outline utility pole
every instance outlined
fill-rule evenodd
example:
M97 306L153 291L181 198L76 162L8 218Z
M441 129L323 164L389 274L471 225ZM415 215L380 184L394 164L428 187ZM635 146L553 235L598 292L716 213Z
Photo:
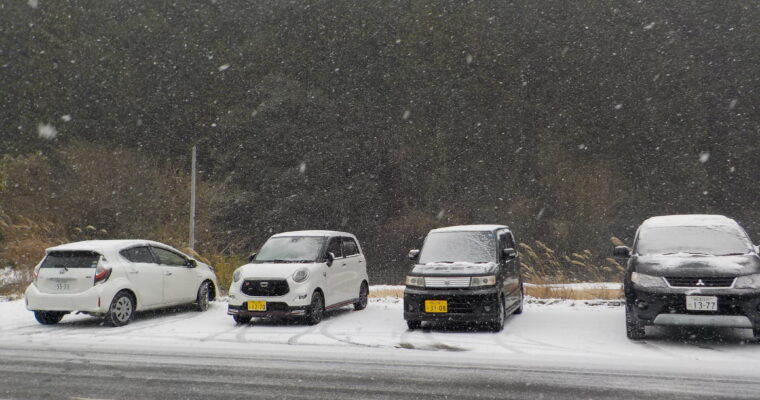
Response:
M195 220L196 198L196 155L197 153L195 144L192 148L191 177L191 190L190 213L190 218L189 241L189 248L194 250L195 236Z

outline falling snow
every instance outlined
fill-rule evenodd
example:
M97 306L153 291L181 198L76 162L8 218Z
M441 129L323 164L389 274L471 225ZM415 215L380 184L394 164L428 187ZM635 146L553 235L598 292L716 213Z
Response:
M230 64L223 64L218 67L218 71L221 72L227 70L229 67L230 69Z
M50 140L54 139L58 135L58 131L53 125L45 123L40 123L37 128L38 136L43 139Z
M704 151L699 154L699 160L701 163L705 163L709 160L710 156L710 154L708 151Z

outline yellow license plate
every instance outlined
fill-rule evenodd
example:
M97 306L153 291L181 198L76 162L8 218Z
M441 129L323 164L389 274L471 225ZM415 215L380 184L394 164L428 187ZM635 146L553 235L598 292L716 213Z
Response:
M248 304L248 310L251 311L266 311L266 301L249 301Z
M448 313L448 305L446 300L425 300L425 312L432 313Z

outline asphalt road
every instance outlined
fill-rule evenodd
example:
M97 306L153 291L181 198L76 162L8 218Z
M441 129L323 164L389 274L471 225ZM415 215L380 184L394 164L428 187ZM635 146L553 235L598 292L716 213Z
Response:
M676 399L759 398L760 380L748 378L713 377L709 375L632 371L588 368L524 366L478 361L461 364L452 361L451 357L417 357L415 351L400 350L389 356L365 349L331 355L329 351L311 352L308 345L300 352L286 346L272 346L259 352L197 354L191 349L178 349L142 351L133 349L105 350L100 346L61 346L52 343L45 345L7 346L0 344L0 399L236 399L240 398L259 399L414 399L437 398L460 399L626 399L657 398Z

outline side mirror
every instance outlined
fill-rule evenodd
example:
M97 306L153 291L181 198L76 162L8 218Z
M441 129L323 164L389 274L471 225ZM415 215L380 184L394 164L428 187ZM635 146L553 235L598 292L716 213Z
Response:
M754 249L756 253L760 254L760 246L754 246Z
M249 255L247 259L249 263L253 262L254 261L257 254L257 253L254 252Z
M186 266L189 268L196 268L197 266L197 261L193 259L188 259L186 263Z
M613 256L623 258L629 258L631 254L631 250L629 247L625 246L616 246L613 251Z
M421 250L415 249L409 251L408 256L409 259L414 261L415 260L419 257L420 251Z
M506 260L510 260L515 258L517 257L517 253L515 249L513 248L507 248L503 250L503 255Z
M328 252L326 258L326 263L329 268L332 265L335 258L335 256L332 252Z

